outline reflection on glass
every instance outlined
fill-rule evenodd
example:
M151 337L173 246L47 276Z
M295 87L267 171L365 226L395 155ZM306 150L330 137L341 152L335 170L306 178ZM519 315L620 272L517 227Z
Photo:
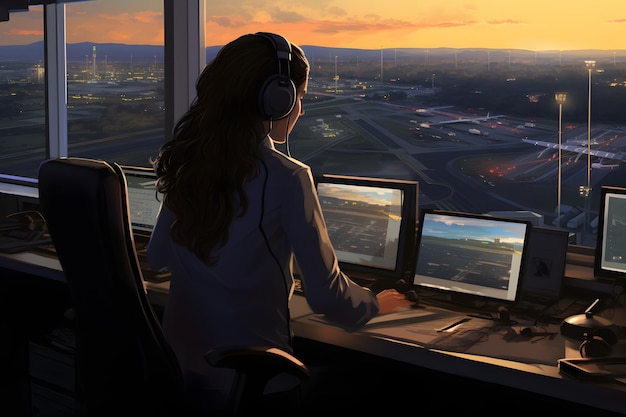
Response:
M3 33L22 31L31 35L25 38L26 44L13 46L4 50L0 58L0 173L20 176L35 177L39 163L45 158L46 141L45 116L45 72L44 63L42 6L31 6L30 10L37 19L27 19L27 13L11 13L9 21L0 22Z
M420 208L440 208L473 213L500 212L535 212L543 225L569 230L576 244L595 247L600 186L605 185L626 185L622 164L626 153L623 110L626 106L624 59L610 50L544 52L519 49L486 49L406 48L342 49L341 43L331 45L312 42L316 33L311 30L309 43L306 33L297 34L312 64L308 92L304 100L305 110L289 140L291 154L311 166L315 175L327 173L417 180L420 184ZM146 166L164 138L164 40L148 43L138 35L150 33L157 38L163 33L163 1L149 0L141 2L108 2L106 15L102 10L103 1L66 2L69 155L110 159L122 164ZM26 13L12 13L9 22L0 22L1 33L34 33L10 49L0 43L0 173L33 177L45 153L45 122L42 6L31 6ZM239 13L241 2L235 2L231 11L222 11L219 4L207 4L207 58L211 60L222 41L251 31L251 26L237 26L230 30L218 25ZM568 98L562 109L562 153L557 152L559 129L554 118L557 108L553 99L555 91L568 91ZM593 78L594 114L587 115L588 81L584 60L594 59ZM106 22L105 39L93 42L84 35L101 22ZM277 25L268 28L296 39L296 33ZM558 172L562 173L561 199L556 196ZM578 186L589 183L589 196L579 194ZM593 129L587 132L587 117L593 118Z
M123 13L107 21L106 33L111 34L108 41L95 43L85 42L73 43L68 34L67 62L68 86L68 144L70 156L92 157L110 160L127 165L148 166L150 158L154 158L164 138L164 40L158 45L144 45L136 39L134 33L143 35L146 31L132 32L129 26L144 23L125 18ZM101 17L96 8L98 2L79 2L66 5L68 33L80 33L80 27L86 25L85 16L92 16L94 25L98 24ZM162 16L163 2L157 0L143 1L145 8L160 10ZM163 23L162 17L149 24L147 29L157 33L162 33Z

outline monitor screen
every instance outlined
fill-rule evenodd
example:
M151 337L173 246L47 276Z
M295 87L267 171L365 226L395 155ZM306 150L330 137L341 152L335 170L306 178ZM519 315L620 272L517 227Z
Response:
M121 166L126 178L132 227L135 232L144 232L150 234L154 229L160 208L160 204L161 198L157 199L156 186L156 176L153 170L149 168Z
M594 275L598 278L604 278L613 279L622 278L626 276L626 225L626 187L606 186L602 186L599 208L597 238L594 260Z
M506 304L510 304L518 301L521 286L525 254L532 225L528 220L502 218L494 216L423 209L420 215L420 224L417 243L416 267L413 282L417 287L426 288L444 292L450 295L461 295L496 300Z
M414 263L412 256L414 250L417 214L418 182L402 180L349 176L331 175L327 174L316 178L317 192L331 241L336 252L340 266L346 273L370 275L372 279L381 278L411 279Z

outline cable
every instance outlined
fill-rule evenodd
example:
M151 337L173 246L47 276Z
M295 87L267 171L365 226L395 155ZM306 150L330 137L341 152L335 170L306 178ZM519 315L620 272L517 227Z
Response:
M292 346L292 336L290 324L290 316L289 301L290 289L287 284L287 278L278 258L272 249L267 236L263 228L262 223L264 215L265 205L265 196L269 173L267 166L264 160L260 159L265 171L265 174L262 191L261 204L261 212L259 220L258 227L262 235L267 248L278 267L281 274L282 280L285 290L286 297L285 298L285 306L287 329L287 335L289 339L289 345Z
M292 157L290 150L289 141L289 124L291 116L291 113L289 113L287 120L286 127L285 138L285 142L286 152L287 156Z

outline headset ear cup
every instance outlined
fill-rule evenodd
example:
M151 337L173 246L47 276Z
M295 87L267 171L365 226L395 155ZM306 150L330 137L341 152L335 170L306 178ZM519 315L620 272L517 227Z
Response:
M297 94L295 85L290 76L291 51L291 45L287 39L279 35L267 32L257 32L258 35L268 40L272 45L275 51L278 65L277 72L266 79L261 85L258 96L258 105L259 111L262 117L267 120L276 120L281 119L290 114L296 103Z
M296 89L292 80L288 77L277 75L269 76L261 87L259 97L259 108L263 118L275 120L284 118L292 111L295 105Z

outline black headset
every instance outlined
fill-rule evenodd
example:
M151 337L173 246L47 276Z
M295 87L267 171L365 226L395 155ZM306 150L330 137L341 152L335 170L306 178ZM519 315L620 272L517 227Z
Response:
M275 120L284 118L293 110L296 100L296 88L290 76L291 46L289 42L283 37L274 33L264 32L258 32L255 34L268 40L272 45L276 53L278 66L277 73L270 75L262 84L258 96L258 106L260 114L266 119L271 120Z

